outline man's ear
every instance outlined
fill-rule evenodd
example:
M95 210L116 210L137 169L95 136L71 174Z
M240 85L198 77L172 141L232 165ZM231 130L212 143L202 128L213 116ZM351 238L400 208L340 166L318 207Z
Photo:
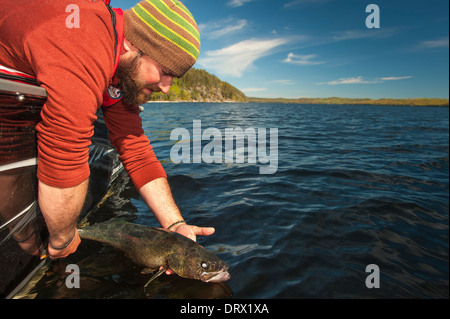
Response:
M122 45L121 55L131 52L138 51L138 49L128 40L124 37L123 46Z

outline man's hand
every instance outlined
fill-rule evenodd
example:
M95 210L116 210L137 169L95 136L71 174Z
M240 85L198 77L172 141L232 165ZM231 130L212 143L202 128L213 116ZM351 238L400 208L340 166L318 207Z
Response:
M71 236L74 236L70 238L61 246L55 246L53 243L48 245L48 254L51 259L55 259L64 258L73 253L77 250L78 247L81 242L81 240L77 229L75 229L73 235Z
M196 241L196 236L207 236L212 235L215 231L216 230L212 227L199 227L192 225L188 225L183 223L175 226L171 230L180 234L194 241Z
M192 225L182 224L180 224L173 227L172 231L176 232L194 241L196 241L196 236L207 236L212 235L215 231L216 230L212 227L200 227ZM166 275L171 275L175 273L170 269L166 270Z

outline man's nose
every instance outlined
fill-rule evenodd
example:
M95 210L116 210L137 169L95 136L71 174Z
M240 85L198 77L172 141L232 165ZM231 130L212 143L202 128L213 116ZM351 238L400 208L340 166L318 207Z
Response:
M167 94L169 91L173 81L173 77L171 76L163 76L161 79L161 80L158 85L158 86L163 94Z

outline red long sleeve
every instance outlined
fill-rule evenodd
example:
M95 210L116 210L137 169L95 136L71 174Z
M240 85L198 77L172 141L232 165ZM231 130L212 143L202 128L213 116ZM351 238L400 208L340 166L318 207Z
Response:
M148 139L144 134L142 127L142 121L139 115L139 110L138 106L130 106L120 101L119 103L111 107L103 107L105 121L110 133L110 140L120 154L120 159L123 163L125 168L129 174L135 186L138 190L147 183L155 179L162 177L167 177L165 171L155 155Z

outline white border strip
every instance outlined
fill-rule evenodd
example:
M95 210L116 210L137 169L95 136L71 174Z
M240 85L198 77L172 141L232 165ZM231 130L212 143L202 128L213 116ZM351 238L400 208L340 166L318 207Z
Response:
M29 159L7 164L0 166L0 172L1 172L18 168L28 167L29 166L33 166L37 165L38 161L38 159L36 158L33 158Z
M37 201L36 200L32 203L26 208L21 212L11 219L4 224L0 226L0 230L1 230L6 227L6 226L19 218L23 215L27 213L35 204L36 206Z
M32 77L32 76L26 73L10 68L0 65L0 70L4 70L4 71L12 73L16 73L21 74L25 76Z

